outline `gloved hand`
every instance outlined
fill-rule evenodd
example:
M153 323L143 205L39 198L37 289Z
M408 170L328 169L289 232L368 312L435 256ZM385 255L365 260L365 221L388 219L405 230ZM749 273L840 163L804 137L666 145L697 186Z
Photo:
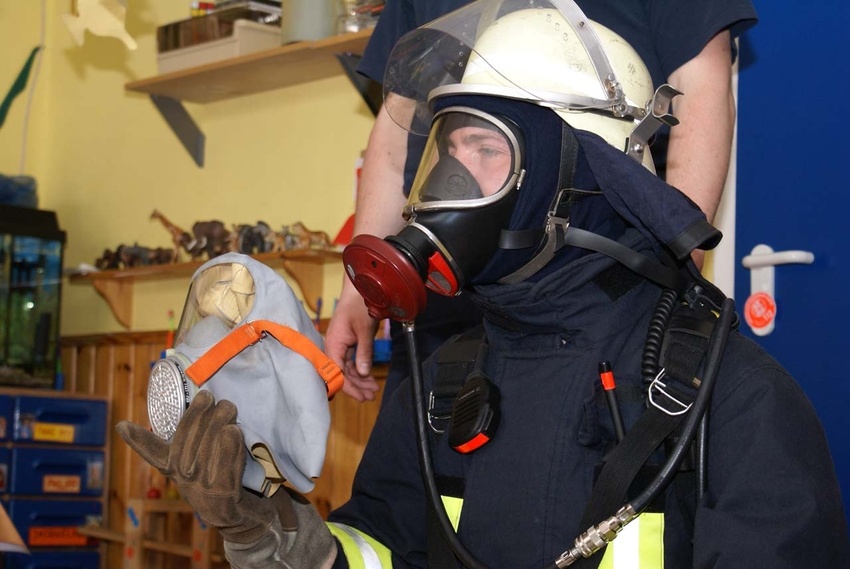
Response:
M236 423L237 409L229 400L216 403L208 391L202 390L195 397L179 424L171 444L141 426L123 420L117 426L118 433L140 456L174 482L179 492L206 523L218 528L225 541L229 559L234 567L276 567L298 569L331 567L336 555L335 541L316 511L307 500L293 491L283 488L270 498L258 495L241 486L247 454L242 434ZM269 563L274 559L282 560L275 564Z

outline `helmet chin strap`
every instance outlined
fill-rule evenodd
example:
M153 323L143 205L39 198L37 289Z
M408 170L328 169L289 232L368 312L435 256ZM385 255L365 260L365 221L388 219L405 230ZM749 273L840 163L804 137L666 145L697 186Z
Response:
M533 247L543 240L537 252L530 261L512 273L498 280L502 284L512 284L527 280L551 262L557 252L567 245L606 254L640 275L667 288L682 292L686 286L685 280L678 270L667 266L606 237L570 225L570 206L587 197L603 194L598 190L581 190L572 187L577 165L578 141L569 126L565 124L562 133L561 153L558 192L547 214L542 237L539 229L514 231L504 230L501 235L499 247L505 249L520 249ZM678 122L669 112L671 100L680 93L668 85L661 85L648 105L651 111L639 123L626 141L626 154L639 161L650 137L664 124L672 126Z
M680 293L684 291L687 285L686 280L678 270L667 266L654 259L633 250L612 239L569 225L569 206L576 202L575 193L583 197L602 194L598 191L585 191L567 188L559 191L553 206L547 215L542 246L530 261L512 273L499 280L500 284L512 284L527 280L547 265L564 246L571 246L589 250L604 254L616 260L636 273L664 287ZM539 229L528 231L503 231L499 247L508 248L527 248L539 241Z

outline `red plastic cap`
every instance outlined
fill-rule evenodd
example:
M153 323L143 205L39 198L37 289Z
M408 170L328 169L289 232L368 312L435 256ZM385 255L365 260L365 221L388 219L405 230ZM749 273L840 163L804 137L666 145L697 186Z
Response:
M348 277L364 299L370 316L377 319L387 318L401 322L411 322L424 310L426 303L426 292L423 279L408 258L390 243L373 235L357 235L343 251L343 263Z

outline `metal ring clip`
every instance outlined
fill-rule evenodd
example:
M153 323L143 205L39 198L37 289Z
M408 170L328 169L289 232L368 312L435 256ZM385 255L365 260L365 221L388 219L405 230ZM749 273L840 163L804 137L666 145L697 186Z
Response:
M650 385L648 391L648 397L649 403L661 411L670 416L678 416L688 412L693 403L686 404L675 397L664 389L668 386L660 380L665 374L665 369L662 368ZM666 398L677 410L670 410L659 404L653 397L653 392L657 392Z
M436 434L441 435L445 433L445 429L440 429L435 426L433 421L447 421L451 419L451 414L445 415L436 415L432 413L435 401L434 392L430 390L429 394L428 417L428 423L432 431Z

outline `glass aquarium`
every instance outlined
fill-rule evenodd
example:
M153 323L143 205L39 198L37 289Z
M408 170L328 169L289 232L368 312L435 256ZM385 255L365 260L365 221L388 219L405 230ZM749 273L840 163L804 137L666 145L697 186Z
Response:
M0 205L0 385L27 387L54 388L59 356L59 326L63 255L65 233L59 229L55 212Z

